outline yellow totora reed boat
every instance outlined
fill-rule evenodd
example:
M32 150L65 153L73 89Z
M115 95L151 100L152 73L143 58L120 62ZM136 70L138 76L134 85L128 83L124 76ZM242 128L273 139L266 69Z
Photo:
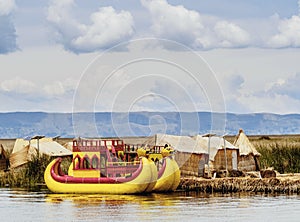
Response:
M175 191L178 186L180 182L180 172L179 167L177 163L174 159L174 158L173 154L174 150L168 147L164 149L163 148L162 153L163 159L161 159L162 165L158 172L158 178L156 183L153 189L154 192L164 192Z
M155 164L145 157L140 157L138 162L122 162L116 160L115 155L115 148L119 141L117 140L91 140L79 139L73 141L73 169L68 171L73 175L64 175L60 167L61 158L58 158L52 161L47 167L44 174L45 182L49 190L55 193L92 193L115 194L131 194L147 192L151 192L155 185L157 180L157 172Z

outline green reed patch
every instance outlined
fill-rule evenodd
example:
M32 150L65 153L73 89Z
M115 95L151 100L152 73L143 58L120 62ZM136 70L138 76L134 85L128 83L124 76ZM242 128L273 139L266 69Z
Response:
M282 142L278 142L260 143L256 143L257 150L258 150L261 154L260 160L261 168L265 168L272 167L277 171L280 173L299 173L300 171L300 144L297 142L293 142L286 141Z
M9 187L19 187L30 188L35 187L38 185L43 184L45 183L44 178L44 172L46 168L53 158L50 157L45 155L43 155L39 157L40 158L35 157L30 161L22 166L16 169L11 169L10 171L6 172L2 172L0 175L0 187L8 186ZM62 170L66 173L71 162L71 158L64 158L62 162Z

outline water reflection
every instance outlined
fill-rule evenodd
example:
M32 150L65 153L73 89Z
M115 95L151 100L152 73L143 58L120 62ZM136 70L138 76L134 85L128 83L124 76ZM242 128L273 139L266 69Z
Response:
M300 200L300 196L270 195L245 194L241 193L229 194L206 194L191 192L192 193L179 192L164 194L132 195L99 195L51 194L46 191L32 192L21 190L0 189L0 213L3 218L8 218L8 221L54 221L58 220L69 221L169 221L198 221L202 220L207 221L239 221L243 220L250 221L299 221Z
M45 199L48 204L59 204L63 205L67 203L71 204L76 210L71 212L77 219L92 220L99 218L108 220L114 218L115 221L119 219L124 221L137 220L147 220L162 217L159 213L163 210L164 214L172 215L176 213L176 208L174 208L178 195L155 194L141 195L78 195L56 194L47 194Z

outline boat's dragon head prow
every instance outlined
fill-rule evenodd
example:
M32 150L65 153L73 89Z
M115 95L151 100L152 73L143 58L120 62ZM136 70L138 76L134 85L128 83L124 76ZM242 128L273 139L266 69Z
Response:
M161 153L163 157L167 157L173 155L175 152L175 150L168 144L167 143L161 151Z

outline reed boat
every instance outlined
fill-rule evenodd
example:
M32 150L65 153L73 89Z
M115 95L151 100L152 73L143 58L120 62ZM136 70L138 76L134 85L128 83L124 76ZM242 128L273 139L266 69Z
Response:
M60 166L62 159L58 158L52 161L47 167L44 174L45 182L49 190L55 193L91 193L114 194L131 194L149 192L153 190L157 180L157 172L155 164L145 157L139 157L139 161L124 162L117 159L116 148L120 142L119 140L94 140L80 139L80 138L73 141L73 151L72 170L69 169L70 176L63 173Z
M170 147L165 147L162 151L161 153L163 158L160 160L161 166L159 169L158 174L158 178L156 183L153 189L154 192L166 192L175 191L178 186L180 182L180 172L179 167L177 163L174 158L174 150Z
M180 172L179 167L177 163L174 158L175 151L174 150L169 144L164 145L166 146L155 146L150 149L148 148L138 148L137 151L137 155L139 156L143 156L147 157L150 161L156 164L157 172L158 170L158 175L157 180L154 187L153 188L153 192L168 192L175 191L178 186L180 182Z

